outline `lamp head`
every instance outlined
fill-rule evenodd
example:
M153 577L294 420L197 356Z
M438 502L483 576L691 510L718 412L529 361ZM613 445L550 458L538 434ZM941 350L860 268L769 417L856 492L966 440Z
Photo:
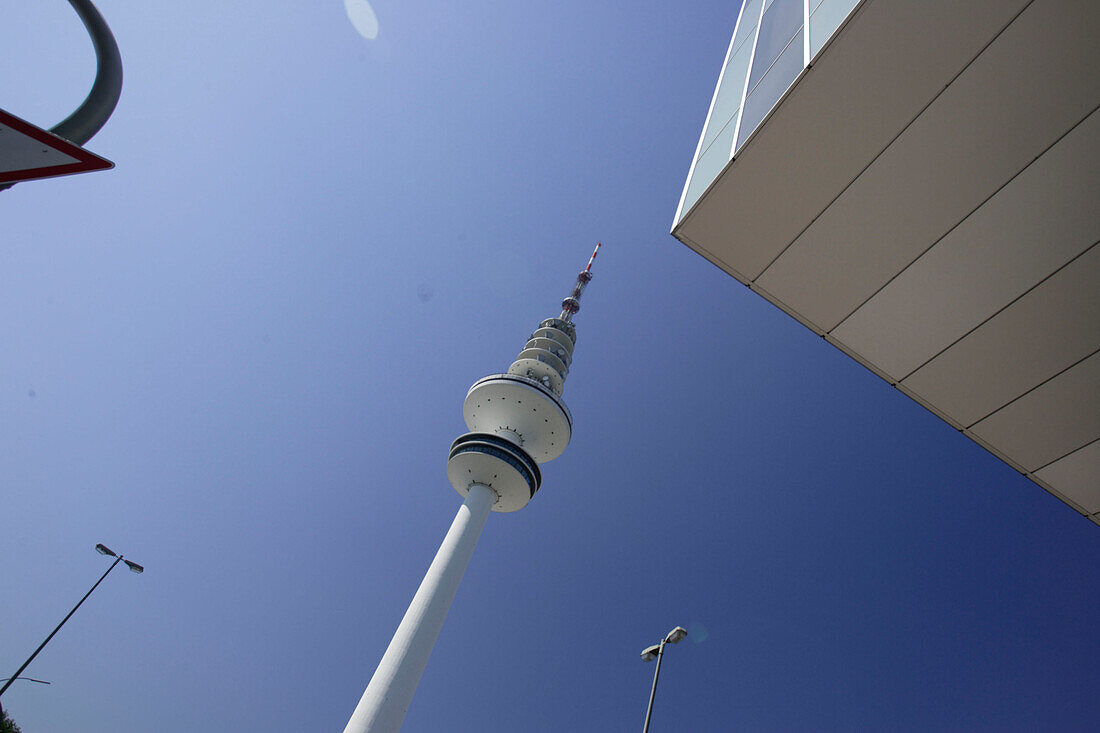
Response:
M128 567L132 572L139 573L143 573L144 569L143 566L133 562L129 560L122 560Z
M660 650L660 645L654 645L647 648L641 652L641 659L646 662L652 661L657 658Z
M116 553L111 550L101 543L97 543L95 547L96 551L103 555L106 555L114 557L117 556Z
M674 644L678 643L688 636L688 631L682 627L678 626L670 631L665 640L665 642Z

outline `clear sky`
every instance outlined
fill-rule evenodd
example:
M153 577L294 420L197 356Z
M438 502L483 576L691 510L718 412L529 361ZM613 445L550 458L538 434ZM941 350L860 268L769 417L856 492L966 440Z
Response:
M570 449L543 468L543 489L523 512L491 515L409 712L405 731L627 731L641 729L653 668L637 655L678 623L692 634L666 656L651 730L1088 730L1100 721L1100 530L667 234L739 8L736 2L417 3L376 0L377 38L357 34L340 0L255 3L100 0L122 50L126 79L118 111L87 147L117 163L113 171L22 184L0 194L0 589L0 676L11 674L107 565L91 548L100 541L147 567L141 577L116 570L25 673L53 684L16 683L2 701L26 732L341 731L461 502L443 475L449 443L462 432L461 400L476 378L506 369L538 321L554 314L597 240L604 243L579 315L577 355L564 394L576 424ZM94 66L90 43L67 2L5 2L0 13L0 107L47 128L65 117L89 89Z

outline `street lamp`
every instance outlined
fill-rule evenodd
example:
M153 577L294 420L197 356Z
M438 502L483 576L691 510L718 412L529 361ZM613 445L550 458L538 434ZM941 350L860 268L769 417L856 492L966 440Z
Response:
M120 560L124 562L131 571L139 574L144 572L144 567L129 560L125 560L123 557L118 555L101 543L97 543L95 547L96 551L100 554L119 558L115 561L115 565Z
M665 644L676 644L686 638L688 633L683 627L677 626L669 632L659 644L648 647L641 652L642 661L649 662L655 659L657 662L646 715L643 733L648 733L662 657Z
M116 559L91 588L80 600L22 665L7 681L0 689L1 696L15 681L46 645L90 595L115 567L120 562L124 562L132 572L139 573L144 572L144 567L131 561L125 559L100 543L95 546L96 551L103 555L115 557Z

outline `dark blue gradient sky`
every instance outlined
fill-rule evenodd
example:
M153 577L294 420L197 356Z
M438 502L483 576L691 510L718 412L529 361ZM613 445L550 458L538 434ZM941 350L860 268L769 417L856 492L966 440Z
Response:
M88 146L118 164L114 171L22 184L0 194L0 557L0 676L10 675L105 567L91 547L101 541L148 567L143 577L115 572L26 672L53 685L16 684L2 701L26 732L341 731L461 501L443 475L449 443L464 430L460 405L471 382L507 367L538 320L553 314L597 240L605 242L579 316L576 360L564 393L576 423L571 447L544 468L543 490L522 513L491 516L407 718L405 731L615 731L641 728L653 670L637 654L678 623L693 634L665 657L653 731L956 730L1091 730L1100 718L1100 530L670 237L668 231L738 10L736 2L374 3L381 30L373 42L356 35L341 2L100 2L122 48L127 80L117 113ZM64 1L5 4L0 13L0 107L46 127L64 118L88 90L94 61L82 27Z

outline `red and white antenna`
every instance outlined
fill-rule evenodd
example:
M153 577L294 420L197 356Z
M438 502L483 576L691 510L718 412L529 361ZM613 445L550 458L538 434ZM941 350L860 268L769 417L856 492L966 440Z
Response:
M603 244L598 242L584 270L589 272L600 247Z
M597 244L584 270L578 276L572 292L562 303L562 311L559 319L569 322L573 316L579 311L580 307L579 300L585 288L592 278L591 267L602 243Z

